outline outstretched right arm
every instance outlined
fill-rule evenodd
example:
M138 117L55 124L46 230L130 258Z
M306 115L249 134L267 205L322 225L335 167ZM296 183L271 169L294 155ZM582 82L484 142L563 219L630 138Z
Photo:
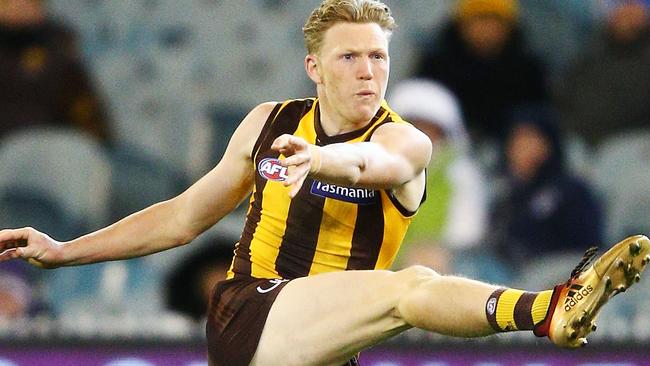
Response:
M22 258L37 266L47 268L76 265L137 257L158 252L188 243L198 235L213 225L233 210L251 192L254 176L254 171L251 161L251 153L256 139L275 104L266 102L252 110L242 122L233 135L222 159L218 165L179 196L163 202L158 203L131 215L105 228L68 242L58 242L32 228L10 229L0 231L0 261L16 258Z

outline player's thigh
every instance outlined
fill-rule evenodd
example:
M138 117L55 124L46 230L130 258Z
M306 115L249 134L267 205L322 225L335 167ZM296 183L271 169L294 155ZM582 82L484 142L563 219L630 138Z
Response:
M399 272L381 271L352 271L331 273L297 279L285 286L274 303L268 316L252 365L294 364L301 365L339 365L345 363L351 356L364 349L396 334L410 327L399 316L396 310L399 300L406 291L436 272L420 267L416 267Z

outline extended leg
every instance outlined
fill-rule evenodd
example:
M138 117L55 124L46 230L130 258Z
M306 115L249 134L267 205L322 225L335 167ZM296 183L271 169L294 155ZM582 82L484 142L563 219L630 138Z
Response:
M557 286L554 290L533 294L511 289L502 289L476 281L452 276L441 276L426 267L416 266L397 272L383 271L355 271L331 273L294 280L282 290L272 308L263 331L252 365L341 365L358 352L412 327L416 327L447 335L469 337L486 335L501 331L535 328L535 335L548 337L556 344L566 347L575 347L586 343L585 336L594 329L592 324L602 306L613 296L623 291L640 279L640 274L650 262L650 240L642 235L626 239L615 245L587 268L592 252L580 263L567 283Z
M418 265L398 272L382 271L356 271L331 273L295 280L284 288L278 297L270 313L252 365L341 365L358 352L414 326L449 335L464 336L477 336L493 333L484 315L486 300L496 287L463 278L440 276L434 271Z

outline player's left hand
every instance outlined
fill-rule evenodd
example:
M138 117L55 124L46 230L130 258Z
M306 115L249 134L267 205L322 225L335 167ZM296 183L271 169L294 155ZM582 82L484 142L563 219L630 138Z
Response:
M308 174L314 170L313 161L313 150L315 146L308 143L303 139L289 134L284 134L275 139L271 147L271 149L280 153L285 156L285 159L281 160L280 164L288 168L288 178L282 183L287 187L291 186L290 193L290 197L294 198L302 186Z

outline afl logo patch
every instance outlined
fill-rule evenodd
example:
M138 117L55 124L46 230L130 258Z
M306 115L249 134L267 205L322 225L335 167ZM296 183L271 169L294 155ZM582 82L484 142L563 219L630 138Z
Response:
M490 298L486 305L486 309L488 314L493 316L496 310L497 300L498 299L493 297L491 298Z
M259 174L264 178L268 180L275 181L284 181L288 178L287 171L287 167L282 166L279 159L273 158L266 158L259 161L257 169Z

